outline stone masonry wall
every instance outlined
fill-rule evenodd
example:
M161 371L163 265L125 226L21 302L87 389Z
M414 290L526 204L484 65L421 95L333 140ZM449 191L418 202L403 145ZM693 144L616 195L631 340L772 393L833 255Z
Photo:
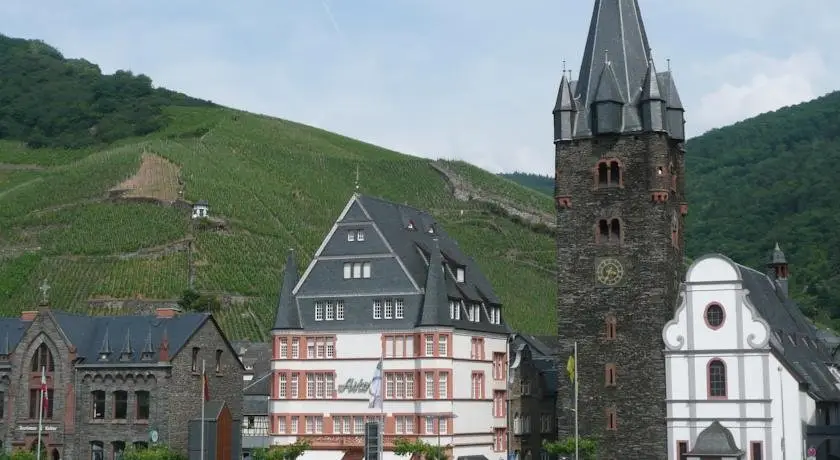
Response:
M200 330L196 332L173 360L170 400L168 411L171 441L173 445L184 446L185 454L188 429L188 420L199 418L201 409L201 361L204 360L209 383L210 400L224 400L230 409L234 423L241 423L242 415L242 396L243 369L234 351L228 346L219 330L212 321L207 321ZM215 372L215 350L222 350L221 372ZM196 372L192 372L192 351L194 347L200 348L196 365Z
M622 458L667 459L665 397L665 370L661 329L671 317L679 284L682 249L672 244L672 222L679 222L679 233L683 234L678 199L681 194L681 179L676 191L671 191L670 173L684 175L678 146L664 134L646 133L635 135L609 136L559 143L556 150L556 194L571 197L571 208L558 208L557 221L558 296L557 303L559 336L565 341L578 343L579 419L581 436L593 436L599 444L598 458ZM572 386L564 371L559 373L558 416L560 420L559 435L564 437L573 434ZM603 158L616 158L622 163L623 183L620 187L595 189L597 161ZM596 279L596 265L606 257L618 259L624 267L624 279L616 286L603 286ZM596 244L597 220L619 218L622 225L622 240L614 244ZM606 317L613 314L617 321L617 339L606 339ZM609 362L616 366L616 387L605 386L605 367ZM607 410L616 410L616 430L607 429ZM670 193L667 202L656 202L651 198L654 192Z

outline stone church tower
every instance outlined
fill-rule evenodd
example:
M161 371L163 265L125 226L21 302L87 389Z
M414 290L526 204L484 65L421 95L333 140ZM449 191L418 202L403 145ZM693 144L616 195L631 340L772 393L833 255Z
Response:
M574 82L564 73L553 113L556 154L555 190L558 230L558 292L557 305L559 337L569 344L578 341L579 415L580 435L598 440L598 459L668 459L665 414L666 382L662 335L663 325L672 317L683 269L683 224L688 205L684 201L684 112L671 72L656 71L637 0L596 0L579 76ZM573 390L566 370L566 355L560 361L560 395L558 399L561 437L574 435Z

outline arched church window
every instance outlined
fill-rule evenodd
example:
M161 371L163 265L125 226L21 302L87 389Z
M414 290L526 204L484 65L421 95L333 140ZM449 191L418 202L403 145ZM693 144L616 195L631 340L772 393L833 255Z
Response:
M708 365L708 394L710 398L727 398L727 384L726 365L719 359L712 359Z
M49 372L54 371L54 364L53 357L51 352L45 343L41 343L32 358L31 363L31 372L40 372L43 366Z
M599 161L596 166L595 180L597 188L619 187L623 184L622 169L621 163L615 159L605 159Z

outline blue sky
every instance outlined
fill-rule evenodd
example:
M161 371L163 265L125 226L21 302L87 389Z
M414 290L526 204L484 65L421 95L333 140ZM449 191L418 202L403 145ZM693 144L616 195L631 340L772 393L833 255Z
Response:
M577 74L594 0L245 0L241 1L197 0L3 0L0 4L0 32L9 36L44 39L69 57L83 57L100 65L105 73L124 68L151 76L156 84L236 108L299 121L407 153L426 157L464 159L495 172L519 170L549 174L553 171L552 109L564 61ZM670 57L686 112L688 134L692 135L836 90L840 56L830 51L840 40L840 1L830 0L639 0L657 67L662 70Z

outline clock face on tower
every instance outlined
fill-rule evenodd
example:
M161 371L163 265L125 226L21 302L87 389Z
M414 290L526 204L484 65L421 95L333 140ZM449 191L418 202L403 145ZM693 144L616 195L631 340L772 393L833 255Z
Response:
M596 275L599 282L608 286L615 286L620 282L624 274L624 268L620 262L613 258L607 258L602 260L597 264L596 271Z

